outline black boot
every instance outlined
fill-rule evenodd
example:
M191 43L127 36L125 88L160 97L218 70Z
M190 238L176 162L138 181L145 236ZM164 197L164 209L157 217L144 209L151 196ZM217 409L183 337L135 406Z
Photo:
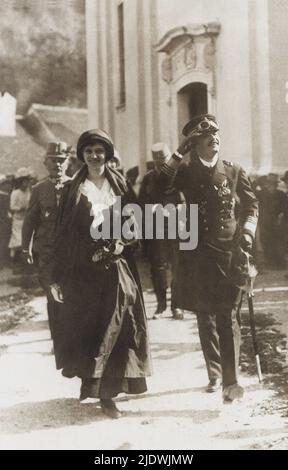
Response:
M116 405L112 399L100 399L100 405L103 413L113 419L117 419L121 417L123 415L122 414L118 408L117 409Z

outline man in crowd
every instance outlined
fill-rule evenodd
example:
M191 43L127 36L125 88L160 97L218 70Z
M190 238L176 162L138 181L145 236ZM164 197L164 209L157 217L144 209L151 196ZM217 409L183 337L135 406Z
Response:
M158 239L155 235L152 240L146 240L148 255L151 267L151 274L152 282L157 301L157 307L155 312L153 318L158 318L167 309L167 290L168 286L169 264L171 267L171 310L173 318L178 320L183 319L183 314L182 310L178 308L177 287L177 269L179 245L177 240L168 238L169 211L164 208L168 204L173 204L177 209L177 205L184 202L184 198L178 190L171 188L163 191L159 186L159 176L162 166L171 156L168 146L161 142L152 145L152 155L154 163L154 169L150 170L144 177L140 188L139 199L141 205L145 210L145 204L149 204L156 210L162 210L164 225L164 239Z
M11 220L8 216L10 201L10 194L12 190L13 185L11 180L4 175L0 174L0 269L9 264L9 250L8 245L10 237L11 231Z
M260 239L263 249L266 267L271 269L285 269L286 265L285 260L285 237L283 238L282 224L283 208L285 213L285 193L278 189L280 181L279 175L270 172L266 177L262 189L256 192L256 195L259 201L259 223Z
M22 252L25 259L28 264L32 264L35 262L38 270L39 280L47 296L47 304L49 325L52 338L54 333L55 311L55 303L50 292L49 283L47 273L47 263L50 258L58 205L63 184L67 178L65 174L65 168L69 154L69 148L65 142L50 142L48 145L44 163L49 174L47 178L41 181L33 187L30 203L25 218L22 231Z
M193 118L183 129L183 133L186 138L174 153L168 162L163 165L161 172L161 187L166 188L172 185L184 193L187 205L198 204L198 247L194 250L180 252L179 275L179 284L183 289L180 306L197 314L200 340L207 368L209 380L207 392L214 392L222 384L224 402L230 402L243 396L244 391L238 382L238 369L240 346L240 328L239 319L242 296L243 270L243 260L247 259L245 254L251 250L256 229L258 213L258 204L245 171L237 164L220 159L219 154L220 144L219 127L214 115L205 114ZM182 163L183 155L190 152L190 161L188 165Z
M20 274L24 273L23 267L24 268L21 255L22 237L22 231L25 215L28 208L31 195L31 189L33 178L31 169L25 167L21 167L16 172L14 180L14 188L11 193L10 198L9 213L11 216L12 221L11 230L11 234L9 242L10 255L12 264L12 269L14 274Z

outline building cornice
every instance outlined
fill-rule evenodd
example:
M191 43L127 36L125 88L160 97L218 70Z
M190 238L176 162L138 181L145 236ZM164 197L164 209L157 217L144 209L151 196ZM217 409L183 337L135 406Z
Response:
M220 32L221 26L219 22L208 22L210 23L198 24L189 24L178 27L172 28L166 33L164 35L155 46L155 50L158 52L164 52L170 54L177 46L183 42L183 37L192 38L200 36L217 36Z

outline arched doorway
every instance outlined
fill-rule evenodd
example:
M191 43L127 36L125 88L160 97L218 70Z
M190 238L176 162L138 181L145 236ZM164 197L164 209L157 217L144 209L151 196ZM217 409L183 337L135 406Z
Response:
M179 90L177 94L178 120L178 131L179 139L183 138L182 134L182 130L185 124L194 116L208 112L208 101L207 84L200 82L194 82L188 84Z

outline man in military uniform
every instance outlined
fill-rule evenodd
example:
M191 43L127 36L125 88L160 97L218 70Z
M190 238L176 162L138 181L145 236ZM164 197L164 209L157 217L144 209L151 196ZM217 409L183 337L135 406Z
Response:
M196 312L197 316L200 340L204 355L209 379L208 392L216 391L222 380L223 396L224 402L230 402L243 396L244 390L238 383L238 367L240 347L240 330L239 317L242 297L241 282L241 256L251 249L256 229L258 213L258 204L249 180L244 171L239 165L219 159L220 140L218 124L214 116L208 114L195 117L184 127L183 133L186 138L167 163L163 165L161 173L161 184L164 188L172 184L184 193L187 204L198 204L198 246L194 251L180 251L180 271L179 277L183 293L180 307ZM182 164L182 156L190 151L190 161L188 165Z
M154 235L153 240L146 240L148 255L151 267L151 274L152 282L157 301L157 307L153 317L154 319L158 318L166 310L167 306L166 292L168 287L168 279L169 263L171 267L171 310L173 318L178 320L183 319L183 314L182 310L178 308L177 292L176 288L177 284L176 280L179 245L178 241L173 239L168 239L168 222L169 212L164 208L168 204L172 204L176 207L185 201L182 194L177 190L172 187L162 192L158 181L161 168L164 162L170 158L171 154L166 144L160 142L152 145L152 155L154 163L154 169L150 170L144 177L142 181L139 193L139 201L144 210L145 204L151 204L156 213L159 208L162 210L164 223L164 239L157 239Z
M52 245L58 205L64 180L68 179L65 175L65 168L69 154L69 148L65 142L50 142L47 147L47 151L44 163L50 176L35 185L32 191L29 207L25 216L22 232L22 250L23 256L28 264L36 263L38 271L40 283L44 290L47 296L47 304L49 325L52 337L53 339L55 316L55 303L50 292L47 269L47 263L50 257Z

